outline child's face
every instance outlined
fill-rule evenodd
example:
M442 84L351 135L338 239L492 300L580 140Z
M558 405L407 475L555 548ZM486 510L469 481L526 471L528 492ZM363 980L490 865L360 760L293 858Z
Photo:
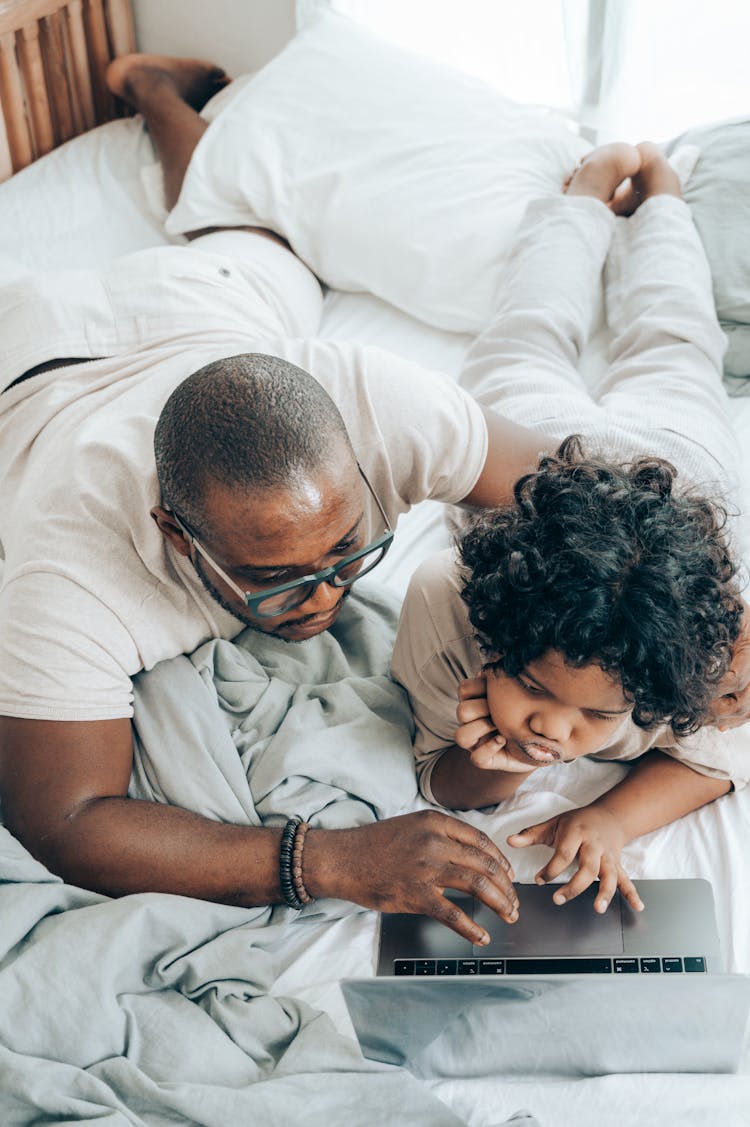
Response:
M544 766L557 762L566 762L597 751L610 744L632 711L632 705L626 701L620 683L594 664L576 668L566 664L561 652L550 650L540 658L530 663L523 672L512 678L501 671L489 671L487 675L487 694L490 713L497 730L507 741L505 751L523 763Z

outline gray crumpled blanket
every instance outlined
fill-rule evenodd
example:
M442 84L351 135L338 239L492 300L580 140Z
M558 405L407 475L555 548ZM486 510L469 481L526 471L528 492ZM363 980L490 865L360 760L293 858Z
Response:
M130 795L172 803L222 821L274 825L297 813L317 825L332 828L367 823L411 806L417 793L411 746L411 715L404 692L387 676L397 617L395 599L373 587L353 595L331 631L296 645L248 629L233 642L211 641L187 657L179 657L138 678L135 703L136 751Z
M453 1127L463 1122L409 1073L363 1060L355 1043L339 1034L328 1017L298 1000L269 994L275 975L274 949L291 927L307 926L286 908L248 910L169 895L141 893L116 900L66 885L34 860L5 829L0 828L0 1122L3 1127L28 1127L96 1121L98 1127L254 1124L273 1127L304 1121L307 1127L391 1123ZM232 643L215 642L139 678L135 711L138 734L132 794L181 804L212 817L258 824L298 812L322 825L350 824L386 814L409 803L415 793L408 712L400 691L385 678L396 612L378 596L353 597L334 633L294 647L249 634ZM317 913L341 914L342 903L311 905Z

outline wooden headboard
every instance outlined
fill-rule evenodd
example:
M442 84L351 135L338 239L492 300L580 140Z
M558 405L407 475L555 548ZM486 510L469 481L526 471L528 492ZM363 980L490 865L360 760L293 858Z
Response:
M0 179L24 167L63 142L124 112L106 88L105 73L111 58L135 50L132 14L129 0L0 0L0 124L5 128L0 130Z

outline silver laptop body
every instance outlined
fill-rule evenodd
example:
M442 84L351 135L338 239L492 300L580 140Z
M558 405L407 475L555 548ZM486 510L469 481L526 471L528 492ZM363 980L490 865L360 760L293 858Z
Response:
M724 974L710 884L706 880L636 881L645 909L637 914L618 895L604 916L593 911L596 887L564 906L553 905L550 886L516 885L520 902L519 922L509 926L469 896L450 894L492 934L489 947L475 947L430 918L410 915L383 915L381 923L377 978L344 981L342 991L365 1056L406 1067L424 1077L461 1077L495 1075L598 1075L622 1072L729 1072L737 1070L750 1009L750 976Z

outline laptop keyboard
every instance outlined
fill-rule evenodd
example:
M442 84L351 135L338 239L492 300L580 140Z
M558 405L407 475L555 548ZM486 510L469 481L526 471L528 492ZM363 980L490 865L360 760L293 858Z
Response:
M701 956L666 957L662 956L646 957L635 957L535 958L399 959L393 961L393 975L398 976L510 975L583 974L608 974L703 973L707 971L705 958Z

